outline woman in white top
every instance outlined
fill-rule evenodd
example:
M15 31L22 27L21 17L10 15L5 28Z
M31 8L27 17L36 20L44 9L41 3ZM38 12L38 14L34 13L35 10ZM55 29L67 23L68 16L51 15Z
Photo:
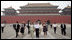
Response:
M53 25L54 29L54 33L56 34L56 29L57 25L55 21Z

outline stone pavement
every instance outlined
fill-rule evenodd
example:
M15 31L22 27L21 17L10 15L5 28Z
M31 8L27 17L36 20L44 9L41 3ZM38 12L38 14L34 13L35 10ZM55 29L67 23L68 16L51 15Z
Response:
M57 26L57 31L55 35L54 32L53 26L51 29L49 25L47 35L45 38L43 32L41 29L41 33L39 38L36 38L35 33L34 31L34 35L33 39L71 39L71 24L66 24L67 27L66 32L66 36L65 36L61 34L61 30L59 26L61 25L59 24L58 28ZM26 27L25 32L23 36L23 38L21 34L18 34L20 35L16 38L15 35L15 31L12 26L11 27L8 23L7 25L4 29L4 33L1 33L1 39L28 39L32 39L31 35L27 33L27 29Z

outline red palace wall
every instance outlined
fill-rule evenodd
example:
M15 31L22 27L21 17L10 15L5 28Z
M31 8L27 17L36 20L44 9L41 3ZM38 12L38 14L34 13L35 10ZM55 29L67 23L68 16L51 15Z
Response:
M34 22L38 20L39 19L40 19L42 23L43 23L48 20L50 20L51 23L55 23L54 22L58 23L62 23L62 22L71 24L71 16L5 16L4 20L5 19L7 23L16 23L16 21L19 21L21 24L24 20L25 24L29 19L31 22ZM1 16L1 24L3 20L3 17L3 16Z

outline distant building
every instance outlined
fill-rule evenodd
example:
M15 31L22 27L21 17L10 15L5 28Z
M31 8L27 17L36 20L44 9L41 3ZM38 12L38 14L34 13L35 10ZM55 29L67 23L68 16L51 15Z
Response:
M60 9L57 9L58 6L53 5L49 3L29 3L29 4L24 6L20 6L21 9L19 9L17 10L21 13L18 13L22 15L25 14L48 14L51 15L49 14L57 15L61 15L59 13Z
M59 23L63 23L61 22L65 23L69 23L70 25L71 21L71 16L63 15L65 16L61 15L60 15L59 11L61 10L56 8L58 8L58 6L50 4L51 3L29 3L29 4L24 6L20 6L21 9L15 10L15 9L11 7L7 8L4 9L6 10L1 12L5 13L5 16L1 16L1 24L3 20L7 23L16 23L17 20L20 24L21 23L24 21L25 23L29 20L32 22L36 22L38 20L42 21L41 22L41 23L45 23L45 21L50 20L51 23L55 23L53 22ZM16 13L16 11L19 11L19 13ZM64 8L64 10L65 10L65 9ZM68 10L67 11L68 13Z
M62 15L71 15L71 6L69 6L65 7L62 11L64 11L60 14Z
M4 8L5 11L1 11L6 15L4 16L12 16L17 15L17 13L15 9L11 7L7 8Z

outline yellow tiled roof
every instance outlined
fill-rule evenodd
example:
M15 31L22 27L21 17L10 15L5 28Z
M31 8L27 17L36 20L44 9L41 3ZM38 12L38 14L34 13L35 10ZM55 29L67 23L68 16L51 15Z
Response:
M27 3L29 4L24 7L36 7L47 6L55 6L49 3Z
M13 6L11 6L7 8L3 8L6 9L15 9L11 7Z

